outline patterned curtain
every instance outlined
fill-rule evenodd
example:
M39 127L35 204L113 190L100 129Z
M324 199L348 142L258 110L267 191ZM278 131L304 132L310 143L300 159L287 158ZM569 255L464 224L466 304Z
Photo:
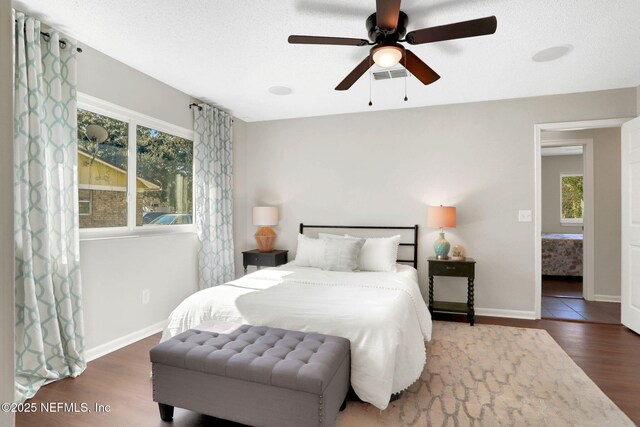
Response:
M66 377L79 375L85 368L80 284L77 193L76 54L76 42L65 38L67 46L62 50L59 45L60 36L56 31L50 30L50 39L41 43L40 22L14 10L14 65L15 69L14 108L14 190L16 321L15 328L16 350L16 401L22 401L33 396L42 385Z
M233 234L232 167L232 119L230 115L209 105L203 104L198 108L194 108L194 159L196 191L196 210L195 221L200 244L198 252L199 268L199 288L203 289L224 283L235 278Z

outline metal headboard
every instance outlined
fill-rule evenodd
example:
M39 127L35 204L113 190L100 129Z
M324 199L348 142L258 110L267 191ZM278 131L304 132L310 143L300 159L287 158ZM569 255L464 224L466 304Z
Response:
M299 229L300 234L304 234L304 228L321 229L364 229L387 230L414 230L413 235L413 243L400 243L400 246L413 246L413 259L409 260L403 259L398 259L397 262L402 263L411 263L417 270L418 256L418 225L410 226L356 226L334 225L307 225L300 222Z

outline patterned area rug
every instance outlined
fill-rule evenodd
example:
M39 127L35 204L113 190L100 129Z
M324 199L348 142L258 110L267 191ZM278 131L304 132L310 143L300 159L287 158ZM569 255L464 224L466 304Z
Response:
M544 330L487 325L470 326L464 323L444 322L435 321L433 328L433 339L427 346L428 360L421 378L408 389L398 401L393 402L384 412L362 402L349 402L346 410L338 415L337 425L341 427L410 426L633 426L632 421L601 391Z

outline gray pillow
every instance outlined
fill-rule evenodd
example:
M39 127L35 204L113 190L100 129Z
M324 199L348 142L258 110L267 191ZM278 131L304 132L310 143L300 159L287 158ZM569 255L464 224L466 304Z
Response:
M324 257L326 262L322 269L333 271L355 271L358 267L358 258L361 249L365 242L365 239L347 238L343 238L339 239L335 238L325 238L326 243Z

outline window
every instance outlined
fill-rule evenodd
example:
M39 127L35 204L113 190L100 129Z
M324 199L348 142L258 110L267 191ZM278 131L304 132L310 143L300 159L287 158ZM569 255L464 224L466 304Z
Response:
M191 224L193 184L192 174L193 154L193 143L186 139L143 126L137 126L136 138L137 142L137 167L138 175L146 178L138 186L138 196L141 206L140 216L136 215L138 224L170 225L175 224ZM147 183L147 189L140 193L140 185ZM161 212L163 215L154 215Z
M128 159L128 123L86 110L78 109L78 179L80 218L80 228L127 227L127 191L128 179L127 175ZM107 138L103 141L96 140L92 141L87 135L87 128L91 125L99 125L107 131Z
M87 189L78 189L79 207L79 216L86 216L91 215L91 191Z
M583 175L579 174L561 174L561 223L566 225L579 224L583 224L583 210L584 206L583 195Z
M78 124L78 199L81 229L98 229L125 232L129 231L159 230L152 225L187 226L192 223L193 201L193 132L140 114L79 93ZM106 138L95 137L95 133L87 132L89 125L98 125L106 131Z

